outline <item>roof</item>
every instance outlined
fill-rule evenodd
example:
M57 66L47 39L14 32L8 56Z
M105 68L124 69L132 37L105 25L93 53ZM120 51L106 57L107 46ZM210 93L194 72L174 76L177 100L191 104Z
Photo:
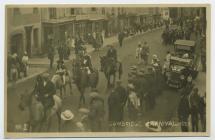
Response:
M170 60L181 61L179 62L189 63L193 60L190 59L186 59L178 57L172 56L171 56Z
M177 45L190 46L191 47L195 46L195 41L187 40L176 40L174 44Z

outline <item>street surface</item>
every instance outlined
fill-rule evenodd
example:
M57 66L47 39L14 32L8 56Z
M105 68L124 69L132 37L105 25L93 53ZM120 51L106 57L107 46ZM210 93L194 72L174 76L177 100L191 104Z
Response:
M162 29L159 29L142 35L138 35L124 41L122 46L124 47L120 48L118 43L113 44L116 46L119 60L121 60L123 67L122 83L125 88L127 84L128 73L130 65L135 65L138 61L135 57L135 51L139 41L147 40L150 50L150 55L149 60L151 63L151 58L153 54L157 54L158 57L161 61L162 65L167 51L173 51L173 46L167 46L163 45L161 37ZM161 121L177 121L177 108L180 96L178 91L175 89L171 89L167 87L163 92L163 93L156 98L156 104L154 109L146 112L142 115L139 119L142 125L137 127L125 127L124 131L136 131L134 132L142 131L146 132L148 131L145 126L145 122L156 120ZM16 86L10 87L7 92L7 115L8 131L14 131L13 127L18 124L24 124L28 119L28 111L20 111L18 107L20 95L24 93L32 91L34 87L34 83L35 79L31 79ZM63 103L63 107L62 112L66 109L70 109L75 115L75 120L80 119L77 117L78 103L80 94L77 88L73 83L73 93L71 96L67 87L67 92L64 96ZM103 125L104 131L108 131L108 127L107 122L108 111L107 100L110 90L106 89L107 81L103 73L99 72L99 83L97 87L98 90L105 102L106 113L105 114L105 121ZM91 53L93 67L100 69L100 60L99 56L105 55L107 51L107 48L102 48L99 52L95 52ZM201 92L205 90L205 73L200 73L196 80L197 85L202 85L199 87ZM50 132L57 132L57 118L56 116L52 118L51 128ZM175 126L171 127L165 126L167 127L162 127L162 131L181 131L179 126ZM86 101L86 105L89 105L89 89L87 89L85 93ZM67 65L67 69L72 69L71 63ZM125 107L125 121L127 118L127 112Z

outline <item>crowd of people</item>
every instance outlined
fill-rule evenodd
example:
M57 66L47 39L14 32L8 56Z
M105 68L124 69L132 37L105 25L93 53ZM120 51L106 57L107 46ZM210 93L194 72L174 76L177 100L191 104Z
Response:
M116 81L116 85L111 91L107 100L108 112L105 111L105 105L106 101L102 98L100 93L95 87L90 94L90 101L88 105L88 108L80 107L76 115L70 110L61 111L61 118L63 121L61 131L65 132L78 131L85 131L100 132L105 130L103 126L105 118L105 114L108 113L108 121L109 131L123 131L122 123L125 119L125 108L127 108L128 114L128 119L131 121L137 121L139 116L155 107L156 102L155 98L162 93L164 86L164 79L161 66L160 61L157 55L153 55L150 63L148 59L150 51L150 48L146 40L142 42L139 42L136 51L136 57L138 60L138 65L131 66L128 75L128 83L127 87L124 87L120 78ZM80 63L82 68L86 68L89 75L93 71L91 58L87 53L84 45L86 42L92 45L97 51L104 44L104 36L100 33L95 33L95 32L86 36L84 41L79 35L75 38L71 38L67 36L66 43L58 42L57 47L51 42L48 47L48 57L50 61L50 68L53 68L55 49L57 48L59 58L56 73L60 71L66 72L67 70L63 60L69 59L71 48L74 48L77 57L81 52L83 56ZM180 101L178 108L178 113L179 121L187 123L189 115L191 115L192 125L192 131L198 131L198 114L202 123L202 131L205 131L205 97L198 96L198 89L189 84L182 90ZM37 97L39 101L41 101L45 109L44 113L46 118L46 111L54 105L53 95L56 94L56 89L54 84L51 80L49 74L45 73L37 78L37 82L35 86L34 93ZM177 39L184 39L182 38L190 39L190 33L188 33L182 28L172 29L167 25L162 35L165 44L172 44ZM8 60L9 69L8 70L9 77L13 77L13 69L16 68L18 76L21 71L21 65L27 69L28 61L27 53L25 53L20 60L17 54L9 55ZM118 35L119 46L124 47L123 41L125 37L154 28L162 26L162 22L158 22L160 23L141 26L142 25L136 25L132 28L121 31ZM110 47L106 56L118 62L116 48ZM183 124L181 127L182 131L188 131L188 125ZM168 52L166 59L169 61L170 53ZM24 75L27 76L27 71L24 71ZM63 81L65 81L63 76L61 74ZM75 115L78 120L74 119Z
M179 122L181 123L181 131L183 132L187 132L191 130L193 132L200 132L198 131L205 132L206 130L206 94L205 92L203 96L200 96L201 93L200 93L198 88L193 85L195 84L189 84L181 90L181 95L178 107L178 110L177 110ZM191 118L189 121L189 117ZM188 127L192 126L191 127L191 128ZM201 130L200 128L201 125Z
M201 25L200 19L197 17L195 18L187 18L183 20L182 19L178 19L177 22L173 22L171 25L169 22L166 22L165 27L165 29L162 34L163 43L167 45L172 45L177 39L181 39L190 40L192 32L195 32L195 34L199 33L202 34L203 32L203 27L199 26Z

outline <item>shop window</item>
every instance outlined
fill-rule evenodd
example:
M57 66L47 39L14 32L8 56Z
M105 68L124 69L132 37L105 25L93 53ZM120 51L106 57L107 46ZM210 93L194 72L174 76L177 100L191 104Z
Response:
M73 15L75 14L75 9L73 8L70 9L70 14Z
M92 9L91 7L91 11L94 11L95 13L96 9L94 6Z
M21 13L19 8L18 8L14 8L13 13L14 16L22 14Z
M56 8L49 8L49 15L50 19L56 19L57 15L56 14Z
M33 14L38 14L39 13L39 9L37 8L33 8Z

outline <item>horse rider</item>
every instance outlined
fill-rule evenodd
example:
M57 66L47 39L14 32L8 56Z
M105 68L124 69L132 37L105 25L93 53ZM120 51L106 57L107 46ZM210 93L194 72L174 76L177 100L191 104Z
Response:
M111 58L116 61L114 62L117 62L117 51L114 47L113 45L108 46L110 47L106 55L108 58Z
M93 71L91 60L91 56L85 52L83 58L82 63L82 67L85 68L86 68L88 74L91 74Z
M47 110L53 107L54 103L53 95L56 93L55 85L53 84L49 78L49 73L44 73L42 76L43 79L43 83L40 91L42 95L41 94L42 100L41 98L42 103L44 106L44 119L48 119L46 118L47 116Z

